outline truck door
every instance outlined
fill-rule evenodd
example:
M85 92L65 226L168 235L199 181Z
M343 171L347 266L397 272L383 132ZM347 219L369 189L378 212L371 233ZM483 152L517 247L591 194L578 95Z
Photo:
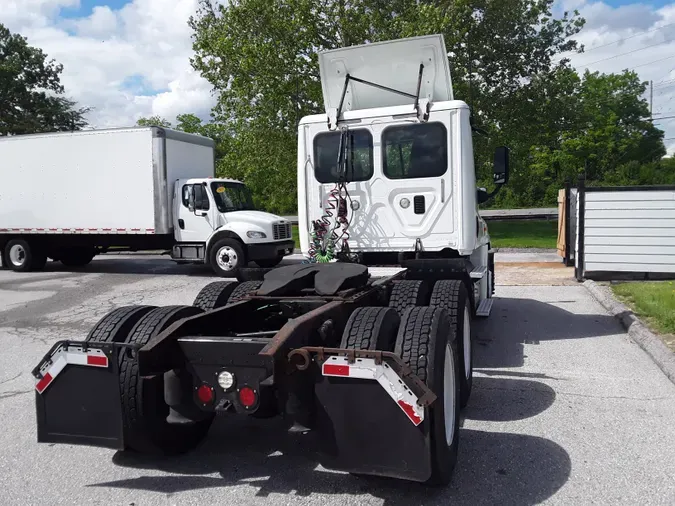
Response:
M410 123L386 126L381 131L381 155L382 180L372 186L373 200L382 204L382 222L388 228L386 232L392 247L408 249L414 245L416 238L420 238L424 246L432 248L447 247L450 234L454 231L453 209L450 203L452 195L452 180L449 159L449 137L448 128L443 122L433 122L426 123Z
M204 183L200 183L178 182L176 191L180 197L176 202L176 220L175 235L177 242L187 242L204 243L214 230L214 226L215 206L211 201L207 190ZM192 202L194 203L194 210L189 209Z

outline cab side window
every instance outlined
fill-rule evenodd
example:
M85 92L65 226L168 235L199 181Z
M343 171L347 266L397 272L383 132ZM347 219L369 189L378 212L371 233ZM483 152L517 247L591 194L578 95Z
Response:
M190 193L194 193L194 198L195 210L201 210L205 211L210 209L208 194L203 184L187 184L182 187L182 202L185 207L189 208Z

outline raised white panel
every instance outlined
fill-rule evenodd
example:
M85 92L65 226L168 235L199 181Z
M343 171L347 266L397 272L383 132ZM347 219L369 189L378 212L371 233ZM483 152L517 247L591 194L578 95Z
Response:
M635 241L630 245L604 245L590 244L587 240L585 251L587 255L594 254L602 254L621 255L625 254L648 255L660 255L664 254L673 256L673 260L675 263L675 245L658 245L647 243L640 243Z
M586 251L590 251L590 246L600 245L615 246L619 247L624 246L631 246L639 244L652 248L660 246L675 246L675 235L667 236L660 235L649 237L630 232L638 232L634 230L627 230L625 235L603 235L591 236L587 235L585 239ZM661 229L643 229L647 231L658 231ZM610 232L615 229L603 230L603 232Z
M675 229L675 219L609 219L593 219L585 218L585 225L586 229L595 228L641 228L646 227Z
M658 190L654 191L621 191L599 192L589 192L585 194L586 203L601 201L617 201L621 202L628 201L642 201L665 200L675 200L675 190Z
M620 272L643 272L666 273L675 273L675 264L655 264L633 263L617 263L597 262L585 262L585 272L599 271Z
M586 202L586 208L587 212L594 210L610 210L614 209L618 210L633 209L638 209L642 210L647 209L675 209L675 200L648 200L620 201L596 201Z
M604 219L643 219L647 220L658 219L668 219L672 220L672 226L675 226L675 207L668 209L620 209L600 210L586 209L585 220Z
M651 254L647 255L637 254L585 254L585 261L587 265L593 262L600 262L616 264L630 263L631 264L658 264L675 265L675 255L663 253L665 254ZM586 265L586 270L590 269Z

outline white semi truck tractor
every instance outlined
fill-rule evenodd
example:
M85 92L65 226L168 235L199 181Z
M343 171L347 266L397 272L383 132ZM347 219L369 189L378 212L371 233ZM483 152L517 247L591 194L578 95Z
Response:
M293 252L294 244L290 222L272 214L255 210L249 189L240 181L214 177L214 141L205 137L157 127L146 127L4 137L0 141L0 253L3 266L18 271L41 270L49 257L69 267L81 267L89 263L95 255L110 250L168 250L175 261L182 263L206 263L220 276L234 277L247 262L254 261L262 267L274 267L285 255Z
M80 444L151 453L174 453L192 450L206 435L215 415L264 417L283 416L291 434L316 433L316 456L324 468L443 485L450 482L458 456L460 411L470 400L473 372L472 320L490 313L494 280L488 231L476 208L489 194L476 188L469 109L465 103L453 99L446 48L440 35L345 48L319 54L326 114L304 118L299 125L298 176L300 235L306 262L268 270L249 269L246 282L215 282L204 287L191 306L124 306L104 316L83 341L58 341L35 368L38 442ZM402 268L388 277L375 277L365 264L369 255L400 260ZM495 183L504 184L508 174L508 149L498 149L495 158Z

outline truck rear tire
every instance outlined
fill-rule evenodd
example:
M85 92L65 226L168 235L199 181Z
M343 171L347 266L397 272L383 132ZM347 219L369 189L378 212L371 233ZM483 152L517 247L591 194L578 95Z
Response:
M20 239L13 239L8 242L4 251L3 266L5 260L7 263L7 267L17 272L27 272L44 268L47 258L45 254L24 240Z
M103 317L92 329L87 336L86 341L102 343L124 342L135 325L144 315L157 308L154 306L123 306L115 309Z
M412 370L438 396L433 404L425 409L426 418L429 422L431 476L426 482L431 485L446 485L450 482L457 459L460 415L459 400L459 366L457 341L450 329L450 322L446 311L438 308L430 307L410 307L404 314L401 320L395 350Z
M236 290L239 285L239 283L235 281L226 281L222 282L213 282L205 286L199 293L193 302L193 306L198 307L205 311L210 311L227 305L229 299L232 293Z
M285 255L281 254L276 257L268 259L255 260L255 263L261 268L271 268L276 267L283 259Z
M440 280L435 283L429 306L445 309L448 314L453 331L456 335L460 362L460 407L464 408L468 403L472 388L473 364L473 351L471 331L471 305L465 283L459 280Z
M122 395L122 411L125 443L130 449L147 454L174 454L183 453L192 449L205 437L214 417L190 423L171 424L167 420L170 410L164 399L163 376L141 377L138 370L138 362L125 352L121 356L119 369ZM144 345L152 338L178 320L202 313L201 309L191 306L171 306L157 308L145 314L136 324L125 341L129 344Z
M393 288L389 300L389 307L394 308L402 316L406 309L412 306L426 306L429 300L430 287L428 282L419 280L402 280L393 282Z
M247 295L257 290L262 285L262 281L247 281L241 283L235 288L231 294L228 299L227 304L231 304L237 302L244 299Z
M344 330L340 347L344 349L393 351L400 322L400 317L395 309L384 307L361 307L352 312Z
M81 248L72 248L62 251L58 256L59 259L64 266L73 268L82 267L89 264L93 259L95 255L95 250L88 248Z
M226 238L217 241L211 248L209 256L209 262L214 272L221 277L228 278L236 278L238 271L247 264L246 257L243 245L235 239Z

